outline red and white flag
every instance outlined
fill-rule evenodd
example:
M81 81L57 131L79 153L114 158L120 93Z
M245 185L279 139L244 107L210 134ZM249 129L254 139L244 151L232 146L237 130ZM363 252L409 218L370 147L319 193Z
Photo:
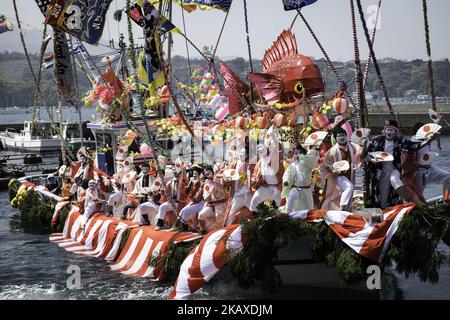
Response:
M163 280L165 269L165 262L163 258L167 254L171 243L178 244L176 243L187 242L202 238L202 236L198 234L185 233L166 230L155 231L153 226L146 226L142 227L138 227L132 230L126 243L115 263L110 266L112 270L120 272L127 275L132 275L140 277L149 277L158 280Z
M439 123L441 121L442 117L440 114L432 109L428 109L429 113L429 115L431 119L434 123Z
M174 289L167 299L183 299L194 293L202 287L226 264L229 253L243 248L245 242L242 238L240 225L231 225L211 232L203 238L201 242L187 257L184 261L180 269L179 275L175 284Z
M79 214L79 209L75 206L73 206L66 219L65 225L63 233L59 233L51 234L49 239L63 248L68 251L89 256L93 256L109 260L113 260L116 258L122 237L125 230L138 226L130 221L124 221L113 218L108 218L102 213L94 214L88 221L83 232L82 226L83 216Z
M61 202L57 202L57 203L55 206L54 213L51 220L51 225L55 225L58 219L58 215L60 211L68 205L70 204L70 201L59 201Z
M397 230L401 219L410 212L416 205L412 203L407 203L385 209L383 212L383 221L379 223L369 223L360 215L342 211L328 211L326 216L325 221L340 239L359 254L376 262L381 262L388 248L393 236Z

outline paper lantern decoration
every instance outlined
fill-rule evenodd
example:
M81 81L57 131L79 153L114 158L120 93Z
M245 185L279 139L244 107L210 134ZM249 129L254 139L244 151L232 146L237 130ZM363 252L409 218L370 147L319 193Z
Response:
M151 156L152 154L152 150L150 146L146 143L143 143L140 147L140 154L144 156Z
M206 73L205 73L202 80L200 84L200 88L204 88L210 85L211 85L213 78L212 74L208 72Z
M274 116L273 121L274 125L278 127L286 126L288 123L288 121L285 115L280 113L279 113Z
M160 90L159 94L160 96L160 101L161 103L165 103L169 102L170 97L170 93L169 89L167 85L164 85Z
M246 118L242 116L238 116L235 121L235 127L238 128L244 129L247 126L248 122Z
M315 112L312 118L311 123L312 127L317 130L323 128L329 123L327 117L322 113Z
M265 129L267 126L269 121L268 120L267 116L260 116L256 118L256 126L260 129Z
M335 98L332 105L334 110L339 114L344 114L348 113L349 109L349 105L347 100L343 98Z
M219 108L215 115L215 119L219 121L221 121L229 114L229 110L228 105L224 105L220 107Z

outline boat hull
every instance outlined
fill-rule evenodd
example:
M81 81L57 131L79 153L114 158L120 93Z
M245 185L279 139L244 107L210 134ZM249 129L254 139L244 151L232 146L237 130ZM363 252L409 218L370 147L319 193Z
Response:
M0 140L2 144L5 149L21 151L34 152L57 151L61 150L61 140L57 138L47 139L24 139L18 134L4 133L0 135Z

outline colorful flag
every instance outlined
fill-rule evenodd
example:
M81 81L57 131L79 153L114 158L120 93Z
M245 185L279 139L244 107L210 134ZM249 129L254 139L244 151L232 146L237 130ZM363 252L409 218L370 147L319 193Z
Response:
M300 9L305 6L310 5L316 2L318 0L283 0L284 8L287 11L291 10L295 10Z
M164 85L165 79L161 67L159 47L158 25L161 20L161 32L179 32L178 28L174 25L166 18L160 15L157 9L153 5L148 2L145 2L142 8L137 3L130 8L130 18L143 28L145 41L144 46L144 51L140 53L138 60L138 75L140 80L149 85L149 90L151 95L156 95L156 89Z
M107 11L112 0L53 0L48 9L46 16L47 23L53 26L58 27L78 38L79 40L84 41L90 44L97 44L101 37L105 24Z
M70 46L69 44L69 49L71 53L72 54L77 54L81 53L86 52L86 51L85 47L80 44L73 44L73 46Z
M66 100L67 101L73 103L73 87L74 89L72 66L65 32L57 28L54 28L54 47L55 69L55 73L57 80L58 86Z
M198 8L205 10L209 10L215 8L227 12L229 11L232 1L233 0L172 0L179 5L185 10L190 13ZM155 4L159 3L159 0L149 0L150 3ZM136 1L139 5L144 2L144 0L138 0Z
M148 5L148 11L156 10L157 11L156 7L152 5L147 3L146 5L142 6L140 6L137 1L135 4L130 7L130 18L137 24L143 28L145 28L146 24L146 21L143 12L142 8ZM163 16L159 14L159 16L162 20L161 25L161 31L162 33L169 32L181 33L180 31L170 20Z
M42 64L42 68L46 70L52 68L54 65L54 61L49 61L51 62L46 62Z
M241 229L241 225L235 224L211 232L203 238L199 245L186 257L180 268L179 274L173 290L167 299L184 299L197 291L205 285L222 267L226 265L228 255L233 252L239 251L244 247L245 243L242 238Z

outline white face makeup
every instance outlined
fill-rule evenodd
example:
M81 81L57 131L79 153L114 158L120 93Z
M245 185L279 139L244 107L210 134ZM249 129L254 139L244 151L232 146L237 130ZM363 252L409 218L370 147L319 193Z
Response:
M96 182L90 181L88 185L89 189L91 189L91 190L95 189L96 185Z
M204 176L208 179L211 179L213 176L213 172L209 170L206 170L204 174L206 175Z
M347 135L343 133L338 133L340 134L337 134L336 138L336 142L341 146L346 146L348 142L348 140Z
M147 175L149 171L150 170L146 167L142 167L142 171L141 171L143 175Z
M193 178L198 178L199 176L199 174L195 169L192 174Z
M395 135L396 137L397 131L394 127L387 127L384 131L385 138L390 141L390 140L394 139Z

